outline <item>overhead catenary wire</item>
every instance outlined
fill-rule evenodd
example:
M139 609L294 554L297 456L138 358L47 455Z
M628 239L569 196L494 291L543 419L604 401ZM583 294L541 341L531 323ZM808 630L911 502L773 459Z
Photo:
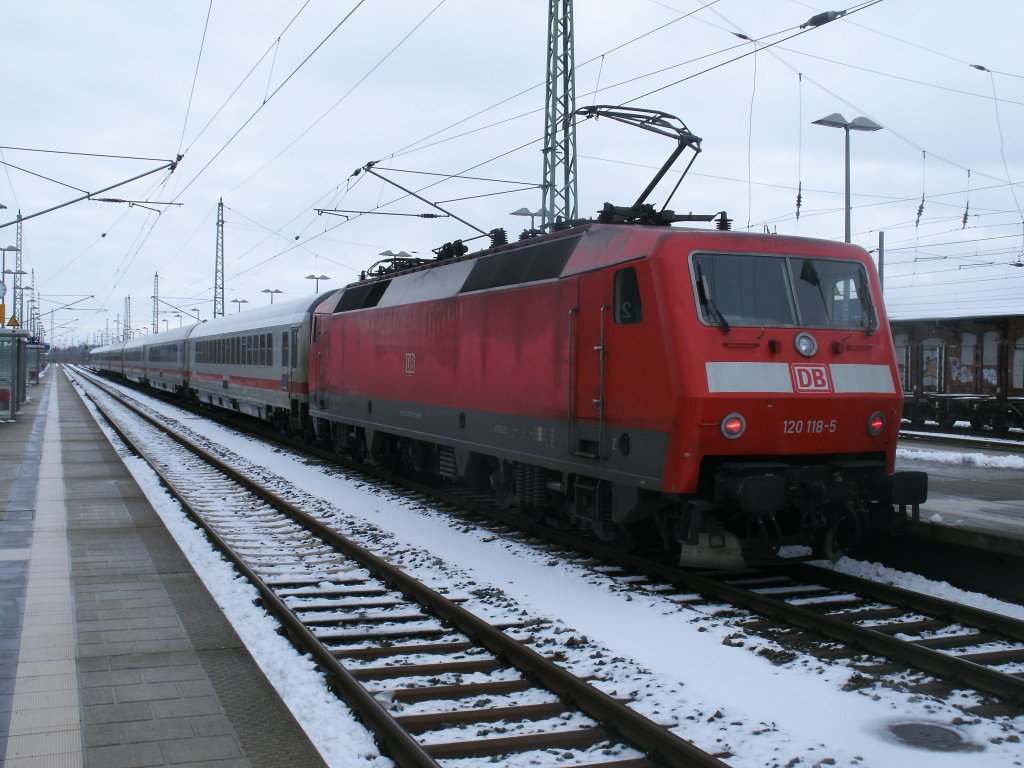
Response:
M263 109L291 80L327 42L352 16L367 0L356 0L355 5L295 67L243 122L237 129L192 177L178 193L172 198L176 201L195 183L210 166L241 133Z
M177 154L182 154L182 148L184 144L184 139L198 78L201 61L213 7L213 0L210 0L208 7L194 73L183 122L178 148Z

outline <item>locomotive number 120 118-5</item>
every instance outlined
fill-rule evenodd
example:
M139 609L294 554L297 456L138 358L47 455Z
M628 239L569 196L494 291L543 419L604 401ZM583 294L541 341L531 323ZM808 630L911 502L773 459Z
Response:
M838 430L838 424L837 419L826 420L822 419L805 419L801 420L787 419L783 421L783 430L784 434L813 434L836 433Z

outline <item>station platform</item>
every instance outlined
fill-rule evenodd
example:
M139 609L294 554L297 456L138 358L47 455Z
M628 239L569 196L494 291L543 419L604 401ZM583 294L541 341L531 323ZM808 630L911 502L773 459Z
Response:
M61 370L52 365L13 422L0 423L0 764L6 768L177 766L240 768L247 766L324 766L323 760L262 674Z

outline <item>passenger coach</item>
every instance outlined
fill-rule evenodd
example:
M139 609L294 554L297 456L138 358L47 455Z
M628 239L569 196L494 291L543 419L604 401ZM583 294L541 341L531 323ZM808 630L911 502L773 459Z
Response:
M166 331L145 337L144 352L144 370L148 386L173 394L181 394L187 391L189 379L189 369L187 364L186 345L189 336L197 326L191 325Z
M188 357L191 393L200 403L236 411L273 423L285 431L299 431L306 425L308 416L308 343L312 309L331 293L326 292L316 297L278 303L261 309L227 316L204 323L193 330L188 339Z
M123 359L124 341L119 341L115 343L94 348L89 353L89 364L95 370L119 377L123 375L124 368Z

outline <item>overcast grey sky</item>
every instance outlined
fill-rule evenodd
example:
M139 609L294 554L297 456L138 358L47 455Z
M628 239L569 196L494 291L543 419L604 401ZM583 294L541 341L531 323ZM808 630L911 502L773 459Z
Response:
M152 202L141 205L84 201L24 222L23 268L33 270L43 312L94 295L54 314L55 342L94 341L100 331L113 330L130 295L133 327L152 324L154 274L159 272L160 328L177 326L176 308L211 317L217 201L225 200L226 311L268 304L268 287L289 299L313 292L308 274L327 274L320 288L343 286L388 250L427 254L444 241L476 234L455 220L369 215L350 219L316 214L317 207L416 213L429 211L378 180L351 172L374 159L402 185L416 190L440 178L401 172L460 173L519 184L449 180L422 193L484 230L504 225L513 238L529 221L508 215L518 208L539 209L541 176L547 4L538 0L281 0L277 2L43 0L33 3L0 2L0 147L0 225L156 169L180 152L185 156L174 173L157 172L101 196ZM1024 310L1024 228L1024 61L1019 40L1024 8L1020 0L894 0L830 6L793 0L576 0L577 105L604 103L659 109L677 116L703 140L703 150L670 206L677 211L728 212L736 228L843 239L843 131L811 124L829 113L871 117L883 131L852 134L853 241L871 250L885 230L887 303L895 316ZM605 120L583 122L578 129L580 216L590 216L606 201L629 205L673 148L667 139ZM847 16L797 35L800 25L820 11L849 9ZM0 230L0 245L14 244L14 226ZM146 159L95 158L61 152L93 153ZM797 185L802 185L802 214L796 219Z

